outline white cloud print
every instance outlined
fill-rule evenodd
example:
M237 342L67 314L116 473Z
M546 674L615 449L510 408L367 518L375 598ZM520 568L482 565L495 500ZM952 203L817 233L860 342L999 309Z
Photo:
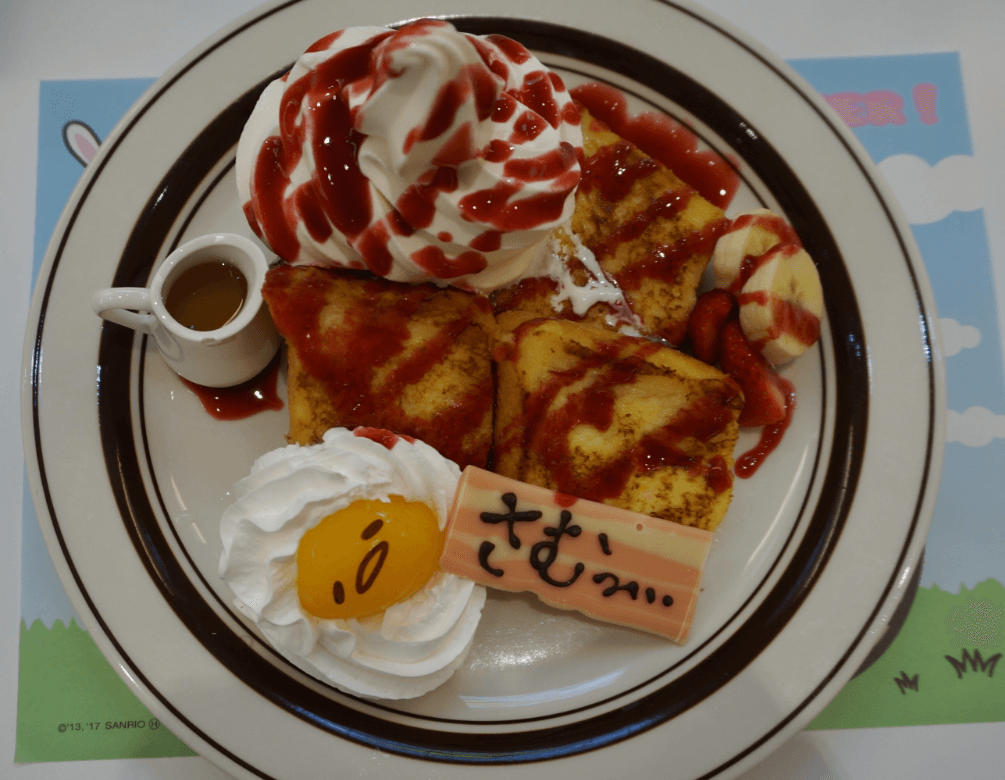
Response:
M927 224L941 220L954 211L972 211L981 208L977 170L974 158L970 156L956 155L947 157L933 166L915 155L901 154L888 157L881 162L878 167L891 187L910 224Z
M976 406L966 409L963 414L949 409L947 419L947 442L958 442L970 447L982 447L986 446L996 439L1005 438L1005 415L996 414L983 407Z
M981 334L978 328L971 325L963 325L951 318L940 318L940 324L943 340L943 357L950 357L957 354L965 349L975 348L981 342Z

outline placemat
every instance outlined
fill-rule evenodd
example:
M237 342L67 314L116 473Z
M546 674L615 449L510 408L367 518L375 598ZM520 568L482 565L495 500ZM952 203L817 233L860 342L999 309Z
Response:
M997 482L1005 471L1005 378L991 263L981 207L958 54L946 53L905 56L800 60L789 63L821 93L857 135L894 190L912 226L934 287L943 332L948 381L949 429L942 481L918 589L906 618L885 653L853 679L808 728L814 729L1005 721L1005 682L994 676L1005 634L1005 537L999 521ZM156 720L114 672L80 624L47 556L27 486L23 506L22 595L16 761L20 763L80 759L194 755ZM44 81L40 84L37 192L33 277L37 274L49 238L78 178L105 136L153 80Z

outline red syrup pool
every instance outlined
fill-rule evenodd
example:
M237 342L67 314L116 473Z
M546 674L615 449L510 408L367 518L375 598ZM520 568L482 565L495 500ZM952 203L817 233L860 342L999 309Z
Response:
M245 419L263 411L281 410L284 406L277 390L281 351L262 372L251 380L236 386L223 388L211 388L196 384L182 377L182 382L198 397L204 408L215 419L229 421Z

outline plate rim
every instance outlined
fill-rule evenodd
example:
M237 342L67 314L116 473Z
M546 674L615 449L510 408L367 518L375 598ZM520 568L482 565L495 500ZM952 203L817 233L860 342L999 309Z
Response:
M152 96L161 94L169 89L172 83L197 62L200 56L203 56L217 46L221 45L250 24L294 3L283 3L257 10L235 22L201 47L195 50L180 61L179 66L185 65L181 70L169 72L152 86L129 112L109 138L114 138L116 145L121 138L123 127L127 127L140 120L151 101ZM58 248L54 251L52 243L46 254L46 258L39 276L39 281L45 280L45 296L47 297L57 269L51 266L53 258L60 255L72 228L75 215L69 218L69 224L64 224L72 205L86 198L93 181L98 176L105 161L105 156L100 159L101 165L88 172L75 190L53 235L54 244L57 236L61 239ZM36 413L38 406L37 393L38 389L37 380L38 361L35 349L40 349L44 321L39 320L37 338L33 338L33 334L30 326L26 336L25 367L25 390L30 391L31 397L27 402ZM927 473L935 473L936 483L939 474L934 470L938 467L937 440L938 436L935 425L929 425L929 449L933 451L934 461L930 459L930 467ZM905 257L916 262L921 271L921 278L925 282L924 269L916 250L912 254L910 234L907 230L908 241L904 242L902 231L898 231L898 236L905 248ZM931 492L929 488L923 486L919 492L919 497L914 513L916 525L924 512L922 505ZM705 13L697 13L678 3L670 3L665 0L658 1L693 15L705 23L710 15ZM897 576L893 576L885 594L879 599L873 618L877 617L897 581ZM25 429L26 452L40 453L40 441L36 427L34 434L33 446L30 450L27 442L29 430ZM929 341L935 354L942 354L937 345L938 339L937 330L933 336L929 333ZM869 169L871 164L866 157L867 165L863 167L863 174L875 186L877 182ZM888 193L884 193L880 186L878 199L885 205L894 202ZM37 287L33 299L29 324L36 318L36 299L40 295ZM931 375L934 366L936 375L931 381L938 386L938 365L934 358L929 361ZM736 43L751 51L750 44L733 34L728 36ZM919 307L924 304L926 295L925 284L921 283L919 293ZM849 133L853 146L849 149L862 166L861 152L855 154L854 144L858 143ZM938 387L934 386L929 394L930 407L934 407ZM43 491L46 495L45 505L52 514L53 509L48 497L48 488L43 486ZM938 415L937 410L930 408L929 418L933 422ZM890 223L897 227L896 215L888 213ZM901 559L910 557L908 549L911 545L906 544ZM928 304L929 317L934 316L934 306ZM858 641L848 651L849 655L862 642ZM863 635L874 621L870 619L869 624L862 630ZM33 481L32 488L38 501L36 486ZM916 276L915 267L910 265L912 276ZM796 84L790 79L786 79L794 89ZM771 67L781 75L773 61ZM927 293L927 302L931 301L930 289ZM29 353L29 347L35 342L33 349ZM46 533L46 543L51 541ZM763 53L758 53L759 58L763 59ZM826 680L821 686L821 689L827 684ZM814 695L806 701L814 700ZM109 149L106 155L112 154ZM61 579L64 571L60 571ZM832 675L837 673L836 667ZM905 565L911 565L910 560ZM838 128L844 130L843 125ZM40 513L39 520L43 520ZM50 546L50 553L54 549ZM881 179L878 183L882 185ZM168 702L163 703L170 706Z

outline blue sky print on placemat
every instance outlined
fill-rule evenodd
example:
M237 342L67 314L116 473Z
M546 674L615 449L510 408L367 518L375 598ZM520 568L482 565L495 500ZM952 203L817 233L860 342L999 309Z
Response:
M972 588L989 577L1005 583L1005 532L1000 521L998 485L1005 470L1005 378L991 263L967 118L958 54L940 54L795 61L791 63L835 108L870 153L896 195L913 230L932 283L944 338L948 392L948 433L942 479L925 557L922 584L957 592L962 584Z
M51 235L65 206L85 167L97 152L97 146L112 130L119 120L151 83L153 79L115 79L87 81L48 81L40 83L39 100L39 127L35 225L32 282L36 280ZM67 625L72 617L80 622L59 580L44 543L25 476L22 510L21 616L28 626L39 619L50 629L57 618Z

